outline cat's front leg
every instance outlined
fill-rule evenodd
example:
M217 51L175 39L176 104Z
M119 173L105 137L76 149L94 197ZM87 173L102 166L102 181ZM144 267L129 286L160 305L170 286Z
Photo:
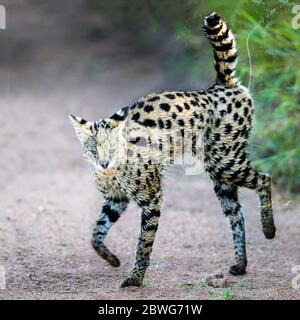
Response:
M104 243L105 238L112 225L117 221L126 208L128 203L128 200L126 196L119 197L119 195L111 196L106 195L104 201L101 212L94 228L92 239L92 245L96 252L112 266L117 267L120 265L119 259L108 249Z
M141 286L144 278L145 273L150 263L150 257L158 226L158 222L160 214L160 210L151 210L143 209L141 221L141 230L140 235L138 241L136 255L136 260L133 268L130 274L126 280L122 283L122 287L131 286Z
M141 208L142 208L140 233L137 246L136 256L136 260L133 268L127 279L122 283L121 287L134 286L140 286L142 285L145 273L150 263L150 256L152 251L153 245L158 227L162 197L162 193L160 179L160 169L156 166L147 172L139 185L143 187L142 191L136 194L136 200Z

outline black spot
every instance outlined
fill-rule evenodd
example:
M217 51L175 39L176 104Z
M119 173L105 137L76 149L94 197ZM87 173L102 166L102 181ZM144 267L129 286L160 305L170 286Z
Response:
M160 211L158 210L151 210L149 214L149 217L160 217Z
M149 231L157 231L158 227L158 226L156 223L155 225L151 224L146 224L146 227L145 225L144 230ZM153 241L150 241L148 244L147 241L144 245L145 248L150 247L152 247L153 243Z
M218 117L215 122L215 126L218 127L220 126L220 120Z
M227 124L226 123L225 128L224 130L225 134L229 134L231 132L232 128L233 127L229 124Z
M175 94L179 97L183 97L183 94L178 92Z
M237 121L239 117L238 113L234 113L233 118L234 121Z
M106 213L106 214L111 222L115 222L117 221L119 217L119 213L111 208L109 205L104 205L103 208L103 212Z
M222 42L220 46L219 46L214 43L212 43L212 45L216 51L225 52L232 49L233 47L233 43L232 41L230 42L225 44L223 43Z
M228 209L229 210L225 210L224 213L225 216L228 216L232 214L232 210Z
M193 127L194 125L194 120L195 119L191 118L189 120L190 125Z
M137 112L133 114L132 119L132 120L137 121L138 121L140 117L140 113L138 112Z
M232 105L230 104L228 104L227 109L227 113L231 113L232 111Z
M143 108L144 104L144 102L142 101L140 101L136 104L138 104L138 108Z
M175 99L175 95L173 94L166 94L165 96L170 99Z
M221 189L219 185L215 185L214 188L215 193L219 195L221 191Z
M164 128L164 124L163 120L159 118L158 121L158 125L160 129L163 129Z
M139 168L137 171L137 176L139 176L140 178L141 174L141 170Z
M211 109L210 110L209 108L208 113L211 117L214 115L214 111ZM223 109L221 112L221 116L222 114Z
M165 125L166 129L170 129L172 125L171 119L170 121L169 119L167 120L166 121Z
M184 123L184 120L183 119L179 119L177 123L178 123L178 125L182 126L186 125Z
M225 73L223 74L230 75L233 71L233 70L229 68L225 69L223 72Z
M170 110L170 105L166 103L161 103L160 106L161 109L167 112L168 111Z
M238 124L241 125L243 124L244 120L244 118L240 117L238 121Z
M144 109L144 111L149 113L153 111L154 109L152 105L146 105Z
M220 100L222 103L226 103L226 99L223 97L221 97Z
M247 116L249 111L248 107L245 107L244 110L244 115Z
M177 115L174 111L171 116L174 120L175 119L177 118Z
M79 122L81 125L82 123L82 125L87 123L87 121L83 119L82 118Z
M223 143L219 148L220 151L224 152L226 148L226 147Z
M196 149L197 139L196 135L193 135L192 138L192 155L195 156L196 156L197 151Z
M138 179L135 180L136 185L140 185L141 183L142 182Z
M110 129L110 125L106 120L102 120L99 124L99 126L105 129Z
M241 103L238 101L236 101L235 104L236 108L240 108L241 107Z
M158 100L161 98L159 96L155 96L153 97L148 99L149 102L153 102Z
M186 110L190 110L190 107L188 103L184 103L184 106ZM193 104L193 101L190 102Z
M150 119L145 119L142 124L147 127L154 127L156 126L156 122L154 120Z
M178 112L182 112L183 110L183 108L181 106L177 105L176 104L176 109L177 107Z

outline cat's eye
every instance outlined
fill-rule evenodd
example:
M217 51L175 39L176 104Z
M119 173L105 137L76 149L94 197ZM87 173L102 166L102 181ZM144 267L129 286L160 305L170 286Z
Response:
M97 151L95 150L90 150L90 152L91 152L93 156L97 156Z
M112 147L112 149L111 147L109 151L110 155L111 155L115 154L117 150L117 148L116 147Z

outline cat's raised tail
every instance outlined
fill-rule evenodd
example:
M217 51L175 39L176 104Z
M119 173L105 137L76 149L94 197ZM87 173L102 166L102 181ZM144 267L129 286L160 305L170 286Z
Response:
M218 14L214 12L212 12L204 18L203 27L206 36L212 45L214 54L214 63L217 74L217 82L227 85L236 85L238 82L238 78L235 77L235 71L238 60L237 52L238 54L235 38L232 32L227 26L226 24Z

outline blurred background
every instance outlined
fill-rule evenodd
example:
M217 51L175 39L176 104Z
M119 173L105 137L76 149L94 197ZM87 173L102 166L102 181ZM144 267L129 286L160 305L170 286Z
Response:
M279 242L266 243L261 234L255 195L246 191L242 195L249 215L250 257L253 267L248 283L227 289L206 289L196 275L210 269L228 266L232 250L231 234L224 226L219 206L208 180L197 177L182 177L180 185L174 177L166 194L164 224L174 226L169 230L162 227L158 237L160 241L153 255L158 262L151 268L154 285L150 280L147 293L130 292L129 298L151 297L212 298L294 298L300 293L290 288L291 266L300 263L298 252L300 238L298 221L300 181L300 72L300 30L292 26L294 2L286 0L241 0L237 1L201 0L107 0L1 0L0 4L6 7L7 30L0 30L0 149L0 185L2 191L0 195L0 262L7 270L7 291L0 290L0 297L11 298L71 298L120 298L120 293L115 284L124 277L132 264L136 239L130 236L138 230L137 208L131 207L121 226L117 225L108 240L124 262L124 269L112 270L96 257L89 246L90 230L99 209L98 195L81 155L80 146L66 116L70 113L92 120L107 117L123 106L146 94L158 90L203 89L215 80L211 48L202 33L202 19L208 12L215 11L222 15L236 35L239 48L238 74L244 86L249 86L256 103L256 123L250 148L255 164L260 170L271 174L274 186L274 204L282 234ZM201 248L201 265L194 265L194 250ZM168 288L161 283L162 278L173 285ZM253 284L262 287L254 292ZM129 239L126 243L119 238Z

